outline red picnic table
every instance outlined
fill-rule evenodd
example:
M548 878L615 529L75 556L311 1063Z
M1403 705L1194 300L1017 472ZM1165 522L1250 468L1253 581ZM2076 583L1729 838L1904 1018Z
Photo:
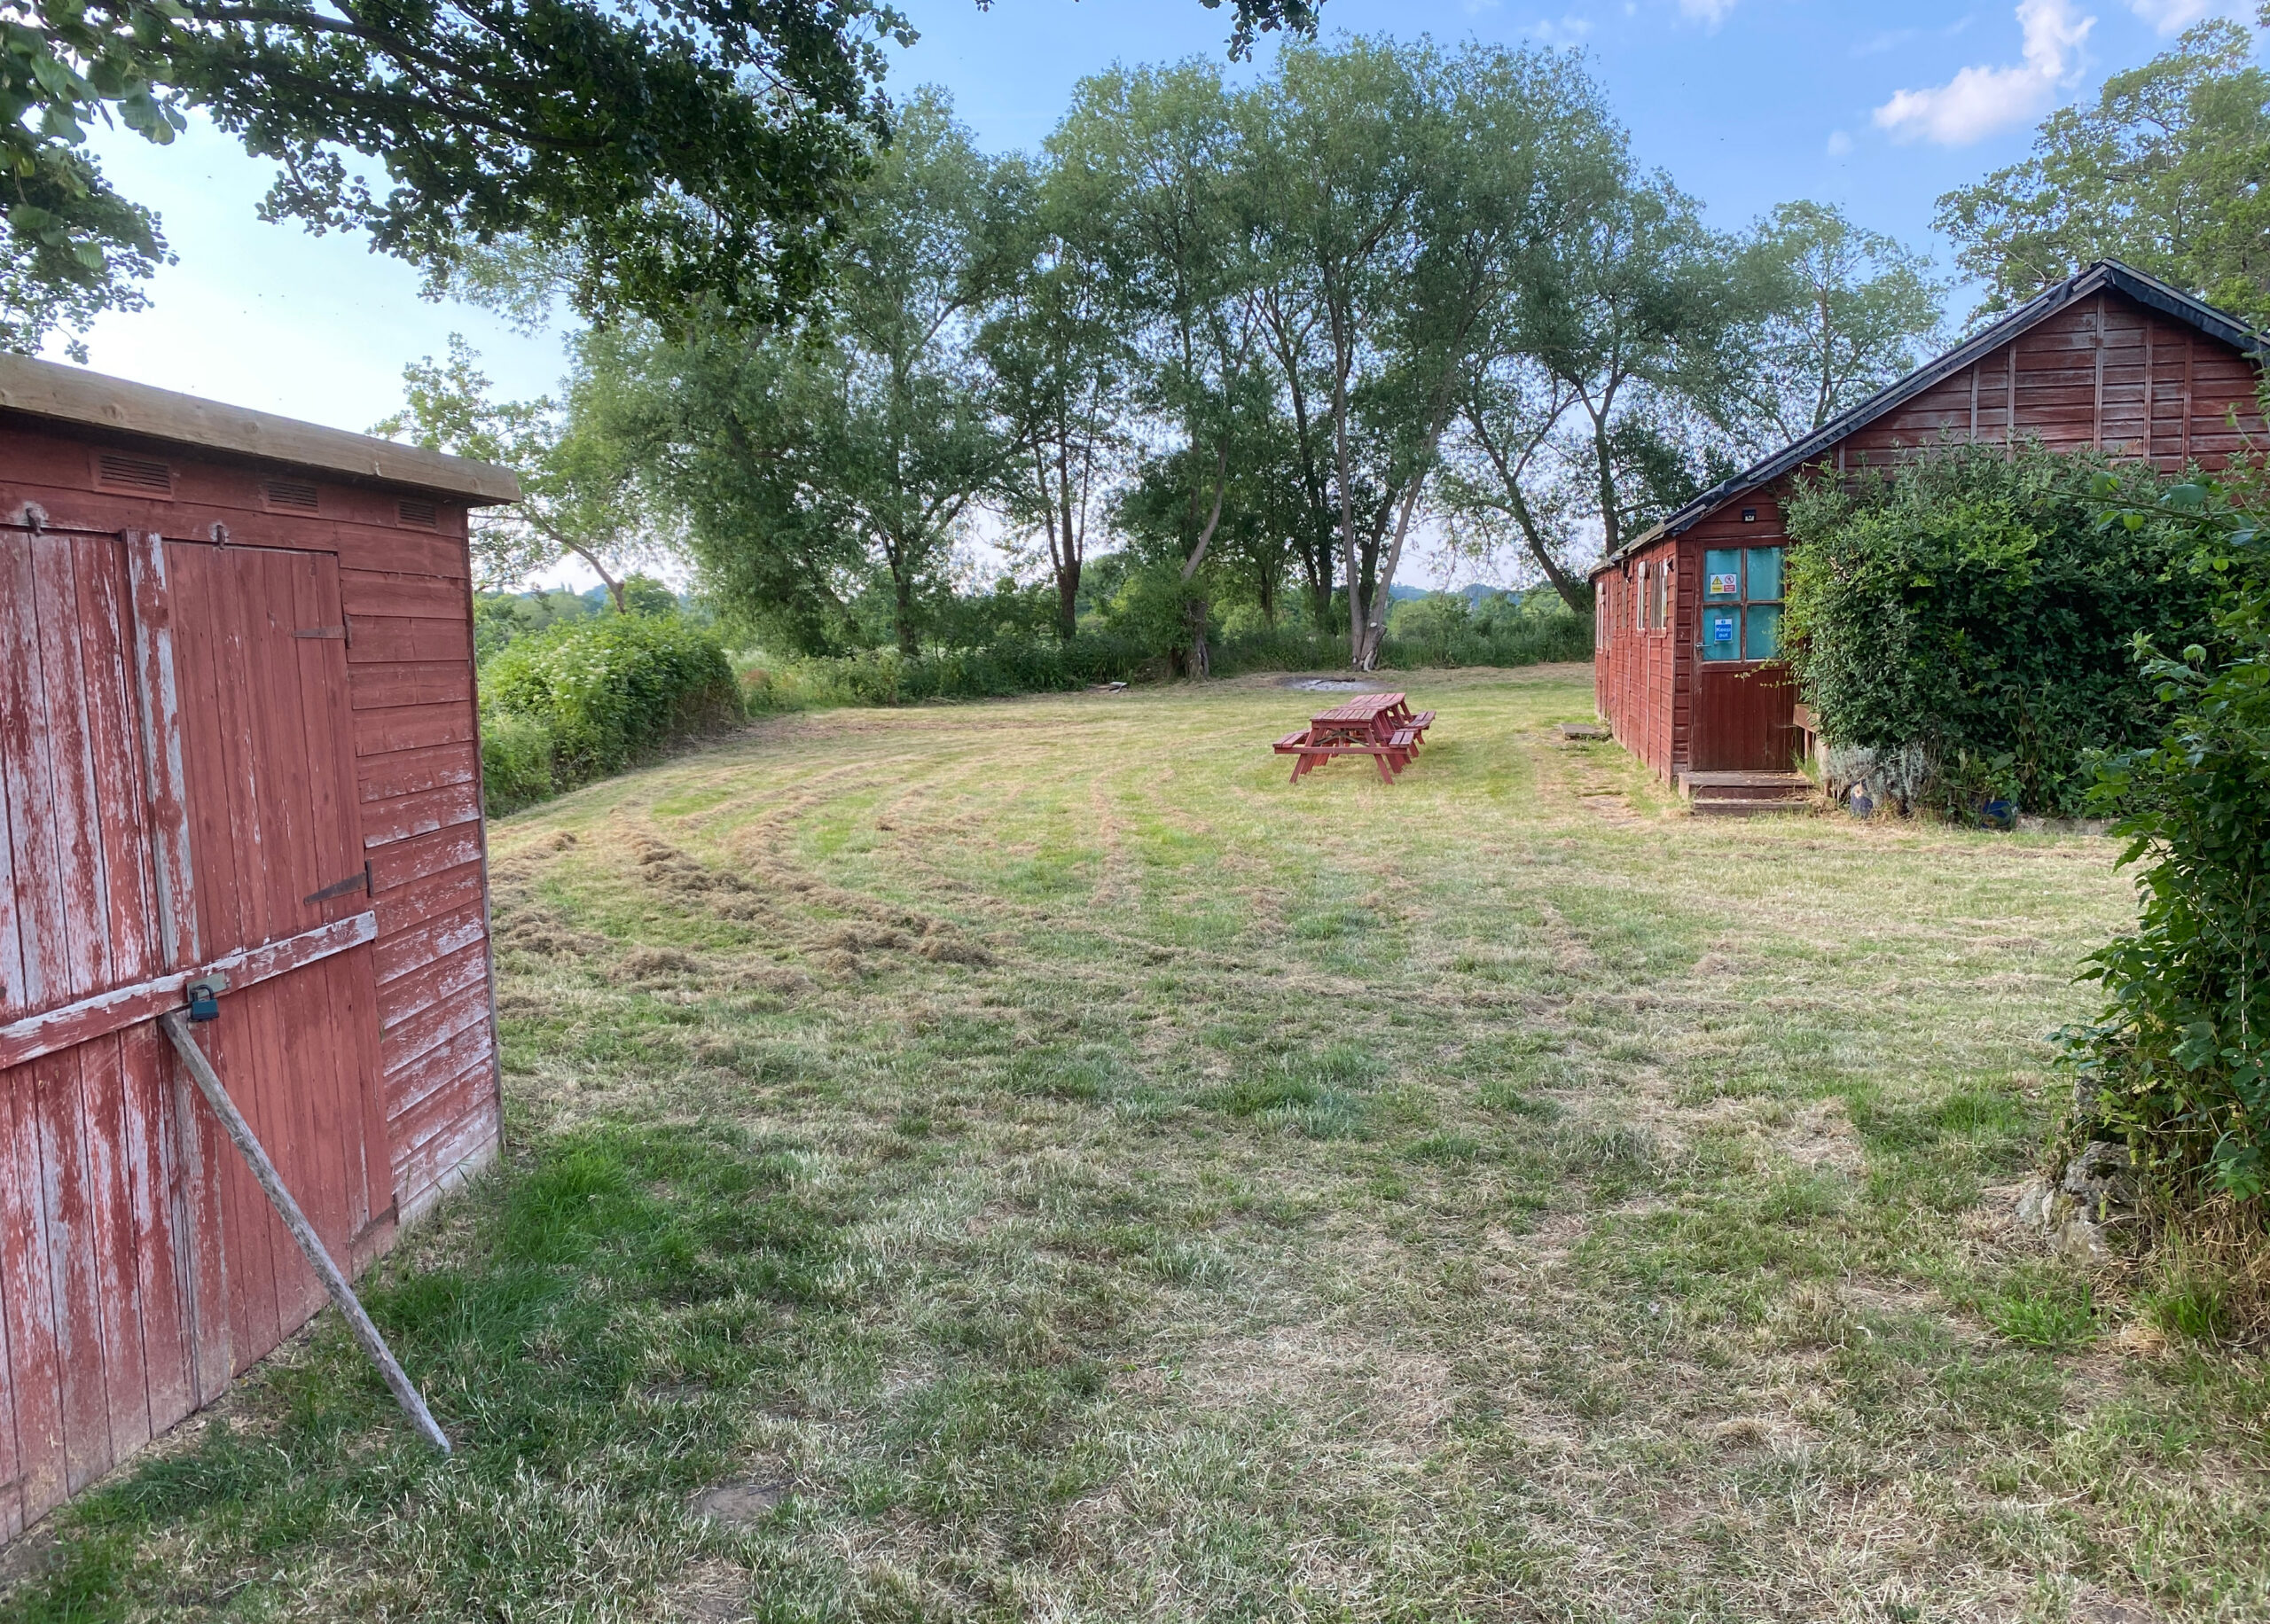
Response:
M1310 726L1278 739L1272 747L1276 753L1297 756L1291 777L1294 782L1327 760L1341 755L1365 754L1373 757L1383 782L1390 783L1417 753L1426 730L1435 720L1435 712L1412 713L1402 692L1358 695L1312 717Z

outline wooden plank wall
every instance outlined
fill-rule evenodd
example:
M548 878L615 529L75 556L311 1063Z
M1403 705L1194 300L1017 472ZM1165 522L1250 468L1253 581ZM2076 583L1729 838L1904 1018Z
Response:
M2019 440L2032 438L2055 449L2101 449L2116 456L2147 457L2171 472L2195 461L2213 471L2262 430L2251 363L2228 347L2117 293L2107 293L2061 311L1848 437L1836 449L1846 472L1866 461L1880 465L1948 439L2008 444L2013 420Z
M1684 723L1685 668L1689 657L1682 644L1694 639L1691 613L1692 572L1678 543L1665 539L1635 554L1629 563L1594 579L1602 605L1596 623L1595 706L1618 741L1666 777L1672 769L1675 745ZM1669 606L1668 627L1641 626L1649 586L1642 587L1641 565L1651 576L1672 560L1675 598Z
M133 529L203 542L223 534L231 544L313 550L338 558L364 838L380 932L374 949L393 1198L407 1220L494 1153L500 1128L494 1060L465 507L355 482L315 471L265 468L149 444L106 444L0 413L0 523L22 522L29 503L48 527L114 535ZM165 465L171 495L122 488L104 474L106 449ZM315 511L297 505L312 485ZM278 494L279 476L301 488Z

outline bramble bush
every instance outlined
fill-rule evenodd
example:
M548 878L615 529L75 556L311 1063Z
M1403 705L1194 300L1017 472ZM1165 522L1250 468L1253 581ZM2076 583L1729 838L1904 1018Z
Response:
M551 790L561 790L621 769L678 738L740 719L743 711L731 662L715 634L669 614L630 614L562 622L516 641L489 661L481 672L485 729L484 771L496 771L516 794L533 789L544 754L548 751ZM527 730L532 723L544 732L541 744Z
M2140 636L2135 652L2161 712L2158 740L2102 760L2092 802L2120 818L2114 832L2129 840L2121 863L2141 864L2139 925L2090 956L2085 974L2104 987L2109 1003L2097 1023L2066 1033L2068 1054L2081 1073L2078 1132L2086 1137L2122 1137L2158 1188L2183 1198L2222 1196L2250 1207L2258 1232L2270 1159L2270 536L2258 518L2264 481L2258 469L2240 474L2240 489L2201 479L2175 485L2148 507L2124 501L2109 479L2100 485L2111 506L2107 527L2133 535L2157 529L2186 538L2185 574L2210 597L2209 628L2176 655Z
M1887 474L1870 471L1847 486L1823 479L1803 488L1790 504L1786 656L1828 739L1882 751L1921 745L1929 766L1925 802L1947 816L1968 816L1987 800L2010 795L2029 812L2070 817L2083 811L2093 777L2090 752L2140 747L2156 730L2149 689L2137 680L2129 649L2139 635L2178 647L2204 629L2204 583L2180 565L2188 543L2181 528L2156 508L2154 476L2094 456L1962 445L1939 449ZM2121 493L2139 524L2102 526L2103 486Z

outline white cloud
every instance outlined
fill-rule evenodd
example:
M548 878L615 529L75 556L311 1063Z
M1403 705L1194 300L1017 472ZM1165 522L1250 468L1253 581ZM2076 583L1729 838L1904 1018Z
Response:
M2082 46L2096 19L2078 14L2070 0L2023 0L2016 11L2023 34L2022 64L1999 66L1964 66L1946 84L1929 90L1900 90L1873 113L1874 122L1900 141L1925 138L1942 144L1966 144L2000 129L2032 120L2052 102L2057 90L2078 75Z
M2162 35L2172 35L2212 15L2241 15L2252 8L2238 0L2127 0L2131 10Z
M1853 149L1853 138L1846 132L1840 129L1831 133L1827 141L1826 147L1827 155L1832 158L1839 158L1848 155Z
M1913 27L1879 32L1867 41L1853 45L1851 54L1856 59L1881 53L1910 43L1919 36L1919 31Z
M1572 14L1565 15L1557 20L1541 20L1525 25L1524 32L1528 37L1546 45L1569 45L1581 42L1590 34L1593 26L1589 20Z
M1702 21L1709 29L1714 30L1719 27L1734 8L1736 0L1679 0L1679 8L1682 15L1693 20Z

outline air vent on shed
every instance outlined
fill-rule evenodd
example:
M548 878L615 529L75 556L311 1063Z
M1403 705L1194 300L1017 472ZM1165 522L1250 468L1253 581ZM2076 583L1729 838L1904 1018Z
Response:
M437 506L433 501L404 499L397 503L398 522L402 525L431 529L437 527Z
M318 489L315 481L280 478L268 480L263 488L267 506L272 510L312 513L318 510Z
M164 461L108 451L98 454L97 483L108 488L169 495L173 488L170 466Z

